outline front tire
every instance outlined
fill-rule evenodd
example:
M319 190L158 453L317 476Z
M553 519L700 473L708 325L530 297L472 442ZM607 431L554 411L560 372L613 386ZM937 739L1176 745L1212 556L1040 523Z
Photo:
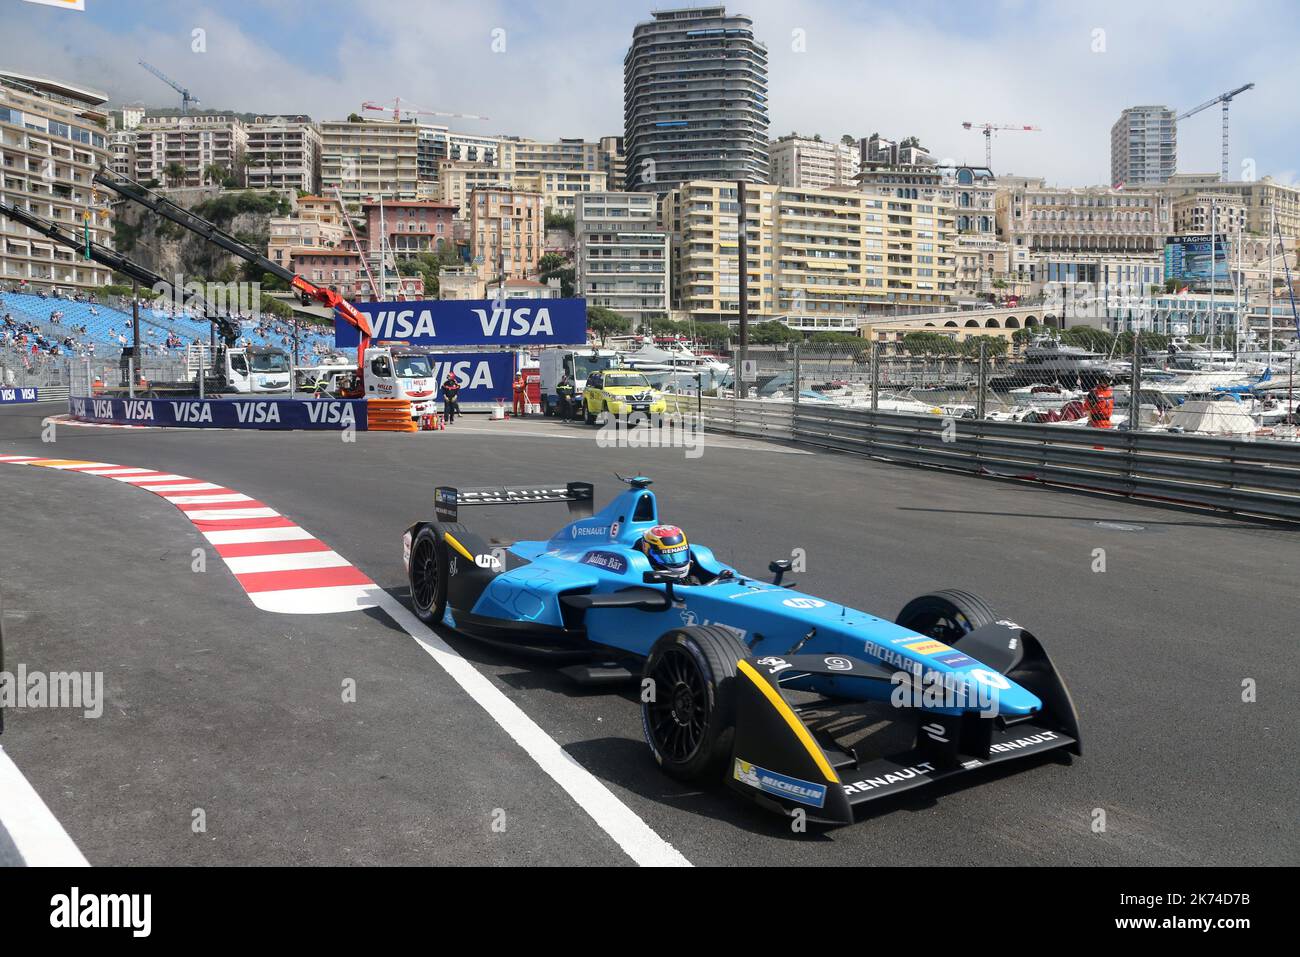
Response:
M896 618L896 624L945 643L955 644L968 633L982 626L995 623L998 619L996 614L985 600L972 593L949 589L920 596L907 603Z
M408 573L412 605L416 615L424 624L435 625L441 621L445 612L447 596L447 584L449 572L447 546L434 526L426 525L417 534L412 543Z
M596 414L591 411L589 403L585 400L582 407L583 411L584 423L589 426L596 424L597 418Z
M728 630L710 626L692 626L671 630L657 640L643 668L643 679L649 679L655 700L642 703L643 734L655 760L666 774L683 781L697 781L716 777L731 751L735 717L735 686L738 661L749 656L749 648Z

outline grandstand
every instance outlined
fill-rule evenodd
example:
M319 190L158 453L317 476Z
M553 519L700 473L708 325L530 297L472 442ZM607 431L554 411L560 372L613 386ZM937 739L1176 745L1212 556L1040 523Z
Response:
M123 308L108 305L105 301L80 301L47 295L1 291L0 296L0 339L5 351L31 353L33 345L40 356L109 357L118 355L122 347L131 343L131 318L129 301L117 300ZM180 355L190 344L209 342L209 322L180 312L144 307L140 308L141 340L146 355ZM265 314L259 318L241 320L241 345L287 347L293 342L290 322ZM305 357L332 348L332 332L299 329L299 354ZM50 319L53 313L62 313L58 321Z

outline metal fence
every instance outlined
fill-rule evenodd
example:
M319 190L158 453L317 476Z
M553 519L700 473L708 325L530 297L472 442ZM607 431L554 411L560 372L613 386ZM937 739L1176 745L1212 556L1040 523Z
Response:
M1091 357L1026 355L1018 347L983 341L958 354L915 355L894 351L884 343L838 343L752 348L749 354L756 374L744 386L741 397L803 405L832 404L840 408L1032 424L1056 423L1063 427L1087 427L1093 412L1109 407L1109 416L1100 415L1114 428L1129 431L1168 431L1241 438L1256 441L1296 441L1300 409L1300 379L1285 368L1237 373L1170 368L1163 352ZM1103 372L1110 377L1109 405L1103 391L1089 399ZM1256 381L1269 374L1267 383Z
M782 403L731 398L703 397L699 409L706 430L795 442L800 445L861 454L890 461L1205 507L1275 519L1300 520L1300 444L1155 432L1107 430L846 408L823 402Z

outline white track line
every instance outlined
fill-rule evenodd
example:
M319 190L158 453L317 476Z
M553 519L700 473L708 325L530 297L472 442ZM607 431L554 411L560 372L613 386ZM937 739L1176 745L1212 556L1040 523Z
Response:
M87 867L88 862L51 811L4 750L0 746L0 821L27 866L52 867Z
M447 644L388 592L379 592L377 604L425 650L469 696L487 712L525 751L639 866L692 866L684 856L660 836L601 782L570 755L522 710L469 662Z

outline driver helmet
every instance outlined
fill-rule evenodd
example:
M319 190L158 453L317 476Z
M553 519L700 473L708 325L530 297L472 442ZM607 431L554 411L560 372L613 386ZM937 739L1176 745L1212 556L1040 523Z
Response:
M642 537L643 547L652 567L656 571L671 577L684 577L689 573L690 561L689 546L684 532L676 525L657 525L646 531Z

